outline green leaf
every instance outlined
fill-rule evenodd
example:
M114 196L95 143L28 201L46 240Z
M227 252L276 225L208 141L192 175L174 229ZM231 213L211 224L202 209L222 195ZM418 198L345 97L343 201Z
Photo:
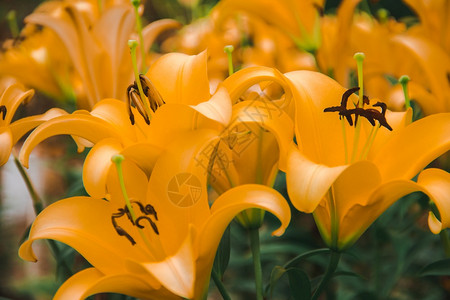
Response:
M301 270L297 268L292 268L288 270L289 286L290 284L291 293L294 299L299 300L311 300L311 286L309 278L306 273Z
M349 271L336 271L333 275L333 277L345 276L356 277L361 279L368 280L365 278L361 275L357 273Z
M270 298L272 298L273 291L278 280L285 274L287 270L280 266L275 266L272 271L271 273L269 285L268 287L269 291ZM267 292L267 287L266 290Z
M230 258L230 254L231 242L230 234L231 230L230 231L230 226L228 226L223 235L218 248L214 262L213 266L213 270L216 272L220 279L221 281L223 276L223 275L228 266Z
M421 272L420 271L419 276L449 276L450 274L450 259L444 259L432 263L423 268Z

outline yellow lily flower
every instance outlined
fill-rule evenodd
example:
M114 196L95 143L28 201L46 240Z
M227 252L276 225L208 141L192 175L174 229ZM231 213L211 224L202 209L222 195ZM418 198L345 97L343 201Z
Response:
M279 30L284 34L290 37L299 48L308 51L315 51L320 45L320 19L318 9L323 7L324 1L319 0L301 1L284 0L275 2L266 0L262 1L246 1L226 0L219 3L214 9L220 12L221 18L227 18L229 14L234 14L238 11L243 11L249 14L254 15L262 19Z
M50 119L66 113L60 109L51 109L44 114L23 118L14 122L12 120L15 113L21 103L28 103L34 95L34 90L26 90L23 85L13 80L4 78L0 82L0 91L2 91L0 98L0 166L4 165L8 160L13 147L19 140L22 137L31 130L40 124Z
M359 139L355 130L345 124L344 114L341 121L334 115L323 110L330 107L339 108L339 101L344 94L351 95L343 87L333 80L319 73L300 71L286 74L295 87L296 110L295 129L298 145L293 146L288 158L287 179L288 192L295 207L301 211L312 213L323 239L328 246L337 250L345 249L352 245L377 217L399 198L416 190L425 191L437 205L443 217L443 226L448 226L443 198L447 197L437 182L441 176L428 175L430 171L424 171L423 178L416 183L410 180L433 160L450 149L450 113L438 114L424 118L411 124L411 109L396 113L385 110L386 128L376 129L360 115L360 130ZM358 103L355 95L348 97L348 102ZM386 130L391 127L392 131Z
M108 177L107 186L111 196L108 201L98 198L78 197L61 200L46 208L36 219L31 229L29 239L21 246L19 253L22 258L31 261L36 261L31 245L36 239L55 239L70 245L83 255L94 266L74 275L62 285L54 299L83 299L92 294L102 292L117 292L145 299L178 299L174 295L190 299L202 299L207 289L214 256L224 230L237 213L249 208L258 208L270 211L280 219L282 225L272 234L281 235L289 223L290 213L287 203L279 193L267 187L256 185L244 185L228 191L216 199L210 208L207 196L207 173L203 165L198 163L206 148L216 138L216 132L205 129L188 133L173 142L157 160L149 181L145 173L126 159L123 166L124 184L132 209L125 205L127 201L116 175ZM145 156L140 159L153 159Z
M76 95L78 108L90 109L99 101L104 98L126 99L126 87L133 78L133 72L126 42L134 35L135 18L132 5L127 1L123 1L127 4L105 4L101 10L97 6L97 1L80 2L74 1L67 1L48 4L26 17L25 22L29 24L39 25L53 32L58 38L71 61L68 69L74 70L75 76L71 84ZM158 35L164 31L179 27L179 22L164 20L160 20L147 26L143 31L145 43L144 47L147 52ZM47 73L53 74L56 70L52 70L51 66ZM58 78L59 74L53 75Z

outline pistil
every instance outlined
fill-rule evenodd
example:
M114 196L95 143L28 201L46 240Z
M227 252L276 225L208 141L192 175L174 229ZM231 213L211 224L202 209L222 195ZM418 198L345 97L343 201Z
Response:
M363 81L363 61L365 57L364 53L359 52L354 55L354 59L355 59L357 63L358 79L359 95L358 103L356 107L359 108L364 108L364 99L363 94L364 96ZM352 164L355 160L358 148L359 142L361 122L355 116L355 130L352 155L351 162Z
M128 43L130 50L132 61L135 78L135 82L138 88L139 93L142 100L144 109L149 119L151 119L151 115L148 100L145 96L142 86L139 73L137 67L136 57L136 53L137 41L135 40L129 40Z
M131 0L131 1L132 6L133 4L136 21L136 28L138 33L140 50L141 50L141 60L142 58L141 65L141 72L144 73L146 72L146 55L142 31L142 22L139 13L139 7L142 1L138 0Z
M125 203L126 210L124 209L123 214L131 218L132 224L136 226L139 233L142 239L146 245L148 249L148 254L155 260L162 257L165 257L163 249L161 244L159 238L153 238L151 243L148 238L148 237L143 231L144 226L140 225L139 223L142 217L137 217L127 192L124 181L122 164L125 159L123 155L118 154L112 156L111 161L115 164L122 193ZM147 215L152 215L157 219L156 211L154 209L151 205L144 207L139 202L139 206ZM119 226L114 226L119 235L124 235L130 240L133 245L136 243L132 237ZM112 217L113 225L116 218L120 217L119 214L121 214L123 210L119 209L119 213L115 213ZM159 232L154 224L151 226L155 234L159 236ZM138 203L134 200L133 203Z
M406 109L407 109L411 107L409 95L408 90L408 83L410 80L409 76L405 75L404 75L399 78L399 83L401 84L404 95L405 101L405 105Z
M231 76L234 72L234 70L232 58L232 52L234 51L234 47L232 45L228 45L224 47L224 51L227 55L228 62L228 66L229 76Z

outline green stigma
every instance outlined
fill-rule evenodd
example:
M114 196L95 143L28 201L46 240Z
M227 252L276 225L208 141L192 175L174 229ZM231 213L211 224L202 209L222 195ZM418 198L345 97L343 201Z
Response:
M389 15L389 11L385 9L379 9L377 12L377 16L380 23L383 24L387 22L388 20Z
M399 82L401 85L403 90L405 101L405 105L406 109L407 109L411 107L409 95L408 90L408 83L410 80L409 76L405 75L404 75L399 78Z
M231 76L234 72L234 70L232 58L232 52L234 51L234 47L232 45L228 45L224 47L224 51L227 55L228 62L228 66L229 76Z

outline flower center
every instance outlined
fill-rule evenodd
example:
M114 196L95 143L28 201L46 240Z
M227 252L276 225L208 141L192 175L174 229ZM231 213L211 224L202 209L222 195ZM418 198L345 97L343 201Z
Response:
M165 103L161 96L154 85L149 78L141 74L139 76L139 83L135 82L127 88L128 99L127 104L128 112L132 125L135 125L135 120L134 115L131 108L133 104L144 119L147 124L151 124L150 123L151 116L146 108L146 103L149 103L151 109L154 114L157 109ZM142 91L143 94L141 94L141 89Z
M112 214L111 219L112 224L116 231L120 236L125 236L134 246L136 243L133 237L117 223L116 219L120 218L126 215L133 226L139 227L138 228L143 230L144 226L141 222L147 220L150 225L155 233L159 236L159 231L154 221L149 217L152 216L155 218L155 221L159 221L158 220L157 214L153 206L149 204L145 206L141 203L137 201L130 201L131 204L136 204L143 215L136 218L132 216L135 215L134 210L130 210L126 204L123 208L119 208L117 212Z

